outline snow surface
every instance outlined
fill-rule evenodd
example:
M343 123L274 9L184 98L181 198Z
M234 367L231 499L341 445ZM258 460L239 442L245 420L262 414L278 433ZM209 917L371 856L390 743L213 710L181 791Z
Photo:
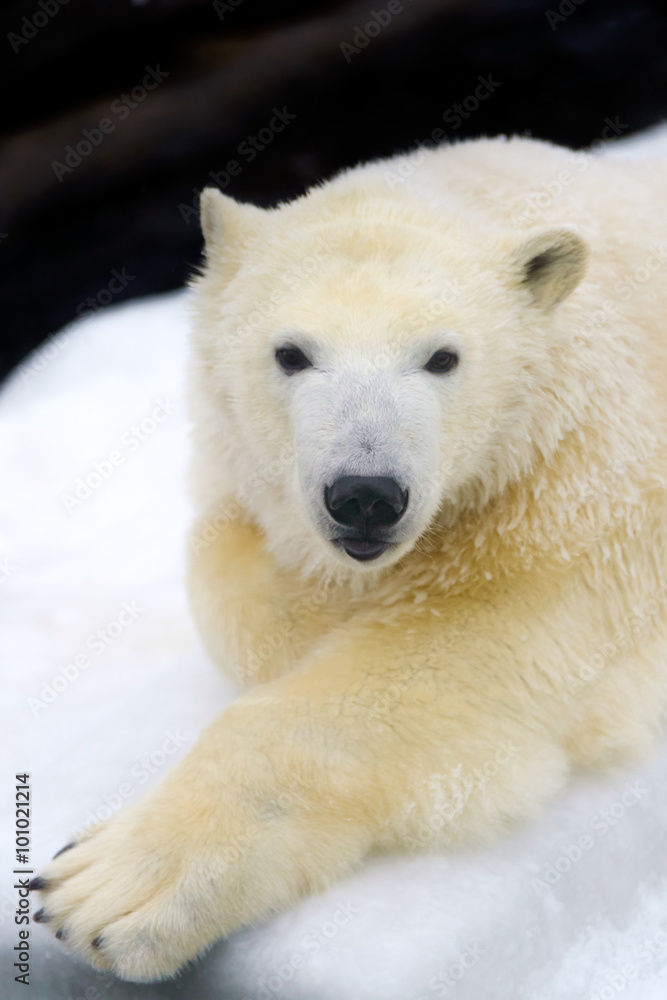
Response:
M31 993L13 981L12 949L18 940L14 917L13 774L32 773L32 863L36 870L88 820L135 798L162 775L236 692L205 659L189 616L183 589L184 539L189 513L185 495L187 432L181 392L188 324L185 292L115 307L73 325L29 358L0 393L0 602L4 748L0 902L0 944L3 960L3 999L29 995L38 1000L177 998L216 1000L513 1000L666 1000L667 981L667 741L661 741L650 761L623 774L581 777L534 822L490 848L446 856L416 856L376 861L327 892L266 923L233 935L173 982L142 986L108 981L77 961L41 926L31 925ZM86 480L113 452L117 463L81 503L71 503L78 479ZM125 603L135 615L121 631L114 623ZM618 144L618 155L633 155L633 143ZM666 144L664 131L641 152ZM99 628L109 643L94 643Z

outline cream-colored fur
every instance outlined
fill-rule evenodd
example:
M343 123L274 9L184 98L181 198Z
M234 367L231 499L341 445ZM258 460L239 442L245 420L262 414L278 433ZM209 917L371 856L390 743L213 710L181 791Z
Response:
M252 687L206 731L196 747L154 791L47 866L44 906L53 931L62 928L69 945L92 964L137 981L168 976L220 937L326 886L380 850L450 847L496 836L516 821L533 816L577 766L614 764L646 748L665 704L667 397L667 202L664 164L623 163L517 138L464 144L360 167L271 212L237 204L212 190L202 197L208 262L196 288L191 393L195 429L194 490L199 516L190 538L192 609L212 659ZM410 488L410 501L393 543L375 562L358 563L332 542L321 493L330 475L395 475ZM314 367L286 376L274 354L285 341L305 346ZM431 354L443 347L458 351L459 365L447 375L423 370Z

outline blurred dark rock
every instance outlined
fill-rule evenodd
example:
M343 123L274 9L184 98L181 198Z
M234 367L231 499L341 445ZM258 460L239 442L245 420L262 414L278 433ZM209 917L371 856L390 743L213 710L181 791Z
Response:
M68 0L9 0L0 13L0 27L5 38L3 117L0 123L0 245L1 373L5 373L36 345L86 309L181 286L200 259L201 241L195 211L197 190L214 181L236 197L267 206L302 192L308 185L358 161L413 147L441 129L446 139L505 133L529 134L580 148L600 137L609 119L624 136L660 121L667 113L667 7L657 0L396 0L345 4L271 3L254 0ZM490 95L471 113L454 108L475 92L479 77L490 81Z

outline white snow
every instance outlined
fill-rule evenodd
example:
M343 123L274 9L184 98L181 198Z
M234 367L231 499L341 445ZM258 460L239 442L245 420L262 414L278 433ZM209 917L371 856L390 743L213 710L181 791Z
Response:
M236 693L205 659L190 619L183 590L184 537L189 515L185 494L187 432L181 393L187 332L186 294L180 292L110 309L75 325L29 358L0 393L0 598L3 731L7 733L2 770L3 820L0 925L5 999L28 995L13 979L11 950L16 943L12 793L15 773L29 771L32 785L32 863L36 870L88 820L138 796L193 744L198 732ZM285 1000L522 1000L665 1000L667 987L667 744L664 739L646 764L613 776L579 777L542 817L491 848L444 857L406 857L377 861L321 897L222 943L176 981L140 987L104 979L76 961L42 927L31 925L31 994L35 1000L162 998ZM77 482L91 477L95 486L81 503L72 502Z

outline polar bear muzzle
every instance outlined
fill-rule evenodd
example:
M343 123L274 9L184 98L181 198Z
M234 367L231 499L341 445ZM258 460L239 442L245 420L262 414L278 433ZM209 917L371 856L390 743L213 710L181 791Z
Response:
M349 556L360 561L368 561L379 557L387 548L388 541L378 536L382 529L394 526L403 515L408 506L408 490L402 490L396 481L388 477L345 476L336 480L331 487L327 486L324 491L325 506L333 519L339 524L352 530L355 534L334 539L334 544L340 545Z

